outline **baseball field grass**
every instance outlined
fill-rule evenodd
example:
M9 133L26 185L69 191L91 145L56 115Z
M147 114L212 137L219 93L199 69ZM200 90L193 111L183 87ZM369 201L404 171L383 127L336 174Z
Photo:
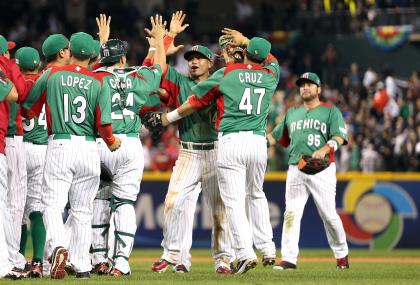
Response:
M217 284L221 285L228 284L259 284L263 285L274 284L289 284L293 285L308 284L336 284L340 285L355 284L377 285L390 284L394 285L403 284L420 284L420 250L371 251L363 250L352 250L350 256L350 270L335 270L335 261L330 251L326 250L301 250L298 269L294 271L277 271L259 264L256 268L243 275L218 275L214 272L213 263L210 257L210 250L193 250L193 265L190 273L182 274L175 274L169 269L164 273L159 274L151 271L151 264L161 255L161 250L157 249L146 250L135 250L130 260L132 272L131 276L117 278L108 276L104 277L94 276L88 280L80 280L68 275L64 280L53 280L49 278L37 279L27 279L16 281L0 280L0 284L15 284L19 283L32 284L126 284L159 284L163 285L170 284L192 284L196 285Z

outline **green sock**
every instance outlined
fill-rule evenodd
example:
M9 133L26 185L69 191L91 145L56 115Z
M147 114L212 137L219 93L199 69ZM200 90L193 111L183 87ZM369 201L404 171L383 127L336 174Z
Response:
M23 255L25 256L26 246L28 235L28 229L26 224L25 224L21 226L21 233L20 248L19 252Z
M46 231L44 225L41 212L32 212L29 217L31 221L31 234L33 245L33 253L34 251L33 258L35 258L42 259L44 251L46 235Z

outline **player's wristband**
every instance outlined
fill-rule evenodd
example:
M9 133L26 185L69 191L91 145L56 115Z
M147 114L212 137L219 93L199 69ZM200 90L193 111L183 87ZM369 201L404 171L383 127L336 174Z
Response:
M179 120L183 118L179 113L177 109L176 109L168 113L167 114L167 119L169 123L172 123Z
M149 50L149 52L154 51L156 51L156 48L154 47L150 47Z
M326 142L328 143L326 143L330 148L334 150L334 152L338 150L339 143L336 140L332 139Z

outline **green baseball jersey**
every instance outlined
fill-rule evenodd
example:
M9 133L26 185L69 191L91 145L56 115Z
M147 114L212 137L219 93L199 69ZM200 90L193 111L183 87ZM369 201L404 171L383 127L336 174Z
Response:
M150 103L149 97L158 90L162 73L160 65L156 65L149 67L108 68L104 67L96 70L95 71L109 88L111 92L111 115L113 130L113 134L118 134L139 133L142 124L139 116L141 108Z
M23 118L23 132L24 130L23 139L24 141L31 142L35 144L44 145L48 144L48 139L47 124L45 110L45 106L44 106L39 116L31 119Z
M217 133L215 128L216 110L215 104L214 103L180 120L178 123L180 139L185 142L204 143L212 142L217 140ZM168 107L177 108L185 102L192 93L192 88L198 83L189 77L178 72L172 67L168 65L167 71L165 76L162 80L161 87L167 91L169 96L169 100L167 104Z
M322 103L318 107L307 110L303 105L289 109L286 114L272 132L273 137L284 146L288 146L289 154L288 164L297 164L302 154L309 155L324 146L328 140L335 136L342 137L347 144L348 136L344 120L342 115L338 108L329 104Z
M189 103L196 104L198 108L216 99L217 109L217 117L216 126L220 132L228 133L242 131L253 131L261 134L265 133L267 115L269 111L270 102L278 83L280 74L280 68L276 59L274 59L264 66L238 63L230 65L217 71L207 80L199 84L193 88L193 92L198 99L198 101L193 98Z
M46 111L48 134L68 134L82 136L95 136L96 132L96 126L111 123L111 100L110 91L108 85L103 83L102 79L86 68L78 65L71 64L63 67L53 67L45 71L41 77L35 83L23 105L30 115L35 114L39 114L44 102Z
M0 79L0 102L5 100L6 97L9 93L13 86L13 85L9 80L5 80L1 78Z
M7 132L7 136L14 136L14 135L18 136L22 136L23 135L22 122L22 118L20 114L20 105L14 102L9 102L9 120Z

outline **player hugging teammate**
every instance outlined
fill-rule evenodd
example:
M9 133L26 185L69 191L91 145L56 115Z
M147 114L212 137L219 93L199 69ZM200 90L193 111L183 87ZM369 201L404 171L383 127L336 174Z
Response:
M175 273L188 273L191 269L191 249L194 213L199 194L203 193L213 217L212 250L215 272L219 274L242 274L256 267L258 262L253 246L262 253L262 264L277 269L296 269L300 221L308 195L312 194L325 225L329 242L337 261L337 268L348 268L348 249L342 224L335 210L335 177L334 152L347 141L347 134L341 114L337 108L320 102L321 83L316 74L308 72L302 75L296 83L304 103L302 107L290 109L272 134L266 135L266 120L271 99L280 78L279 64L271 52L271 44L263 38L248 39L238 31L224 28L219 43L226 66L210 74L213 63L213 52L205 46L195 45L183 55L188 65L188 75L181 74L166 63L166 56L176 53L182 46L174 46L174 38L188 27L184 22L186 16L182 11L174 12L167 31L165 22L159 14L151 18L151 29L146 29L150 46L148 54L142 66L127 67L128 43L119 39L109 39L111 18L101 14L97 19L99 43L90 35L83 32L74 33L69 40L62 34L51 35L43 42L42 51L47 65L41 72L39 52L30 47L24 47L15 52L15 61L10 60L9 50L15 45L0 35L0 266L0 277L17 279L28 276L35 278L49 275L54 279L63 279L66 274L74 274L78 278L89 278L91 273L118 277L131 274L129 261L137 228L134 207L140 189L144 160L139 133L143 124L157 136L166 125L178 121L180 140L180 153L172 174L165 200L162 255L152 266L152 271L162 273L172 266ZM286 208L282 239L282 261L275 266L276 251L263 184L267 161L267 144L278 143L290 148L289 168L286 186ZM28 221L34 249L32 262L28 265L24 256ZM145 111L158 109L162 106L175 110L166 113ZM63 222L62 213L67 203L69 207L67 221Z

